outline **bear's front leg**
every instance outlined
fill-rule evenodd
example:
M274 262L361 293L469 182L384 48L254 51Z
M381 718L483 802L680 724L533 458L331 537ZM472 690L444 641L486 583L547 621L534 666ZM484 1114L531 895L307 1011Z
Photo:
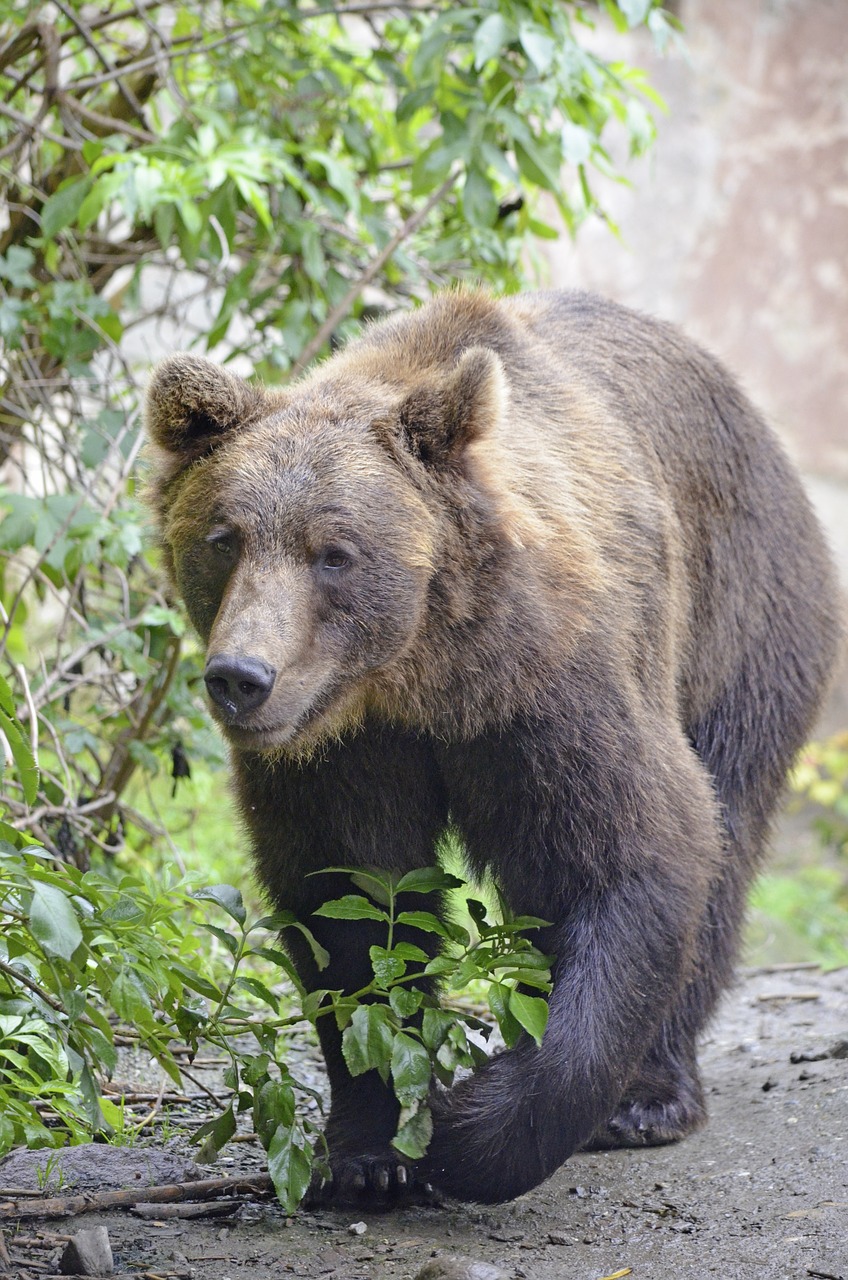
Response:
M536 942L555 958L548 1025L540 1048L527 1038L437 1099L435 1133L419 1173L440 1189L461 1199L492 1202L514 1198L544 1180L611 1118L698 963L696 941L723 853L716 809L706 775L681 735L660 731L650 734L621 713L613 736L605 724L547 724L537 720L444 752L443 768L451 786L451 814L465 836L472 862L489 866L513 908L553 921Z
M234 760L240 807L250 829L260 877L278 909L293 911L329 953L329 966L319 972L308 944L296 930L287 930L283 940L307 990L325 989L354 994L374 978L368 948L387 945L386 927L371 920L335 920L312 914L325 902L358 891L345 874L314 874L330 867L398 869L402 872L434 864L436 843L447 822L447 804L439 770L426 746L416 736L394 729L365 726L346 741L329 746L307 762L267 761L263 756L237 753ZM408 1162L391 1144L397 1130L399 1107L392 1091L373 1070L352 1078L344 1061L341 1035L331 1015L318 1018L319 1037L329 1076L332 1103L325 1131L333 1182L319 1189L321 1197L340 1203L387 1204L422 1189ZM399 909L437 910L439 905L418 894L407 896ZM408 939L426 948L428 936L417 931ZM407 931L398 929L395 936L399 942Z

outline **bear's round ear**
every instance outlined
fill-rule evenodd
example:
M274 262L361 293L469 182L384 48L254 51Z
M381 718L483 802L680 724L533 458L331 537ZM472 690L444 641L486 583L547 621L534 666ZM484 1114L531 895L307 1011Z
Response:
M206 359L184 354L167 357L154 371L147 388L145 403L145 423L149 438L177 463L186 465L212 451L223 438L254 416L265 398L265 392Z
M504 415L508 397L506 378L500 359L492 349L476 346L465 351L454 369L440 383L423 383L408 394L400 409L401 427L411 452L425 464L437 467L455 461L470 443L488 433Z

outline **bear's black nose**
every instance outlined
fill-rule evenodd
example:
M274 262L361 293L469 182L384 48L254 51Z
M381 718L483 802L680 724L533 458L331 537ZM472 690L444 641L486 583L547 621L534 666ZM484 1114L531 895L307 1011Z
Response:
M274 685L276 670L258 658L226 655L216 655L209 660L206 666L204 677L209 694L213 701L232 717L242 716L256 709L266 701Z

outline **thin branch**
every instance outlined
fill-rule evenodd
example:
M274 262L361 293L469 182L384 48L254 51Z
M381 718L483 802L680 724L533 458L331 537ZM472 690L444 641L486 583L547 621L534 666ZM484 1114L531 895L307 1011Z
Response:
M333 309L302 352L292 369L292 378L300 373L321 349L340 323L344 320L362 292L382 268L401 244L413 234L457 182L461 171L457 170L452 173L418 210L405 221L380 252L368 265L355 281L344 297Z
M65 1011L63 1004L20 970L0 959L0 972L6 973L10 978L19 983L36 995L57 1012L64 1013Z
M91 50L95 57L101 64L107 72L112 72L112 67L89 28L79 15L75 14L73 10L61 0L54 0L55 5L75 28ZM132 91L122 80L118 79L117 86L120 93L131 112L144 122L142 107Z
M66 91L62 95L62 102L75 113L97 126L100 135L112 133L122 133L138 141L149 144L157 141L156 136L145 129L140 129L116 116L105 114L88 107L71 94Z
M32 132L37 131L41 136L58 145L66 150L81 151L84 144L75 141L64 135L57 134L34 122L31 118L4 103L0 103L0 115L7 117L22 126L26 130Z

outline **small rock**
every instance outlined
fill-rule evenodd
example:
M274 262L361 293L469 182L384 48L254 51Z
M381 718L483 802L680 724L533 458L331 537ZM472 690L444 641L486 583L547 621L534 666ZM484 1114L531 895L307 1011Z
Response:
M55 1195L70 1192L90 1192L193 1181L205 1176L194 1161L170 1151L152 1147L119 1147L106 1144L83 1144L54 1150L16 1150L0 1161L0 1179L2 1183Z
M102 1226L80 1230L67 1244L60 1259L59 1268L61 1275L111 1276L114 1269L113 1257L107 1229Z
M446 1255L430 1261L416 1274L414 1280L508 1280L507 1273L497 1267L487 1263L454 1255Z
M830 1057L836 1059L841 1059L848 1058L848 1038L841 1038L832 1046L828 1052Z

